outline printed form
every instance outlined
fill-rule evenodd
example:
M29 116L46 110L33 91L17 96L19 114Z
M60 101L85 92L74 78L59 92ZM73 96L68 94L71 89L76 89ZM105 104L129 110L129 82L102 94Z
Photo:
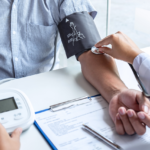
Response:
M121 136L116 133L114 124L111 119L109 115L108 108L108 103L100 96L92 98L91 102L61 110L59 111L53 112L50 110L37 114L36 115L36 120L39 125L58 150L112 150L114 149L110 147L100 140L83 129L82 130L82 125L85 124L89 125L90 127L94 129L98 132L116 143L126 150L141 150L141 149L145 150L149 150L150 148L150 129L147 129L147 133L142 136L135 135L131 136L126 135L122 136Z

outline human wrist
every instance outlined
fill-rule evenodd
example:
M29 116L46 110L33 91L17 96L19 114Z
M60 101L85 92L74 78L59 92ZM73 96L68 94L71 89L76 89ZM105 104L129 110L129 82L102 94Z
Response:
M128 89L127 88L120 78L119 75L116 64L114 59L108 55L96 55L91 52L92 51L88 51L86 52L85 52L81 55L80 55L78 59L81 64L82 68L82 72L84 76L99 92L105 99L109 103L112 98L123 91L124 90Z
M114 98L115 97L122 93L124 91L128 90L128 89L123 83L122 85L118 85L116 89L113 88L112 92L109 94L109 97L107 101L108 101L109 104Z
M134 60L139 54L144 53L144 52L139 49L138 50L134 50L131 56L129 63L132 64L133 64Z

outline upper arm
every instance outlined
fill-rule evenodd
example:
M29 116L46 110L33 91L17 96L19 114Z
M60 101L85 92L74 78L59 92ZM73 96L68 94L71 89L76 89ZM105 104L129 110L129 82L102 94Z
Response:
M89 13L93 18L94 19L97 13L93 6L89 0L74 0L76 1L72 0L53 0L54 3L50 3L49 1L49 7L51 11L51 13L53 17L53 18L57 25L67 16L72 14L76 12L80 12L85 11L89 12Z

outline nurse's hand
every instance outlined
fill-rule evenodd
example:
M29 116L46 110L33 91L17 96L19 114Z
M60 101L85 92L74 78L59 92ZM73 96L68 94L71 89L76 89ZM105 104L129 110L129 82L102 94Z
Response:
M22 129L20 128L16 129L11 135L10 137L9 135L3 126L0 124L0 150L19 150L20 148L20 136L22 132Z
M146 131L145 125L142 124L137 115L135 112L139 112L140 111L145 112L145 114L148 114L150 111L150 105L149 101L141 92L134 90L125 90L112 98L112 99L110 102L109 109L109 113L111 117L115 124L117 133L123 135L125 134L132 135L135 133L139 134L140 135L144 134Z
M138 47L128 36L123 33L119 31L115 34L110 35L103 39L98 43L95 46L100 49L98 50L101 52L103 52L117 59L125 61L131 64L133 63L135 57L141 53L143 52L138 48ZM112 48L104 47L107 45L108 45L111 44L112 46Z

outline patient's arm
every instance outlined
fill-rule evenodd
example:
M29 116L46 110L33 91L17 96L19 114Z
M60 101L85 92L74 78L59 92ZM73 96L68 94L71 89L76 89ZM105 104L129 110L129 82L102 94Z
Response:
M83 74L86 79L99 91L109 103L112 98L112 97L123 90L126 90L127 88L123 82L120 79L116 64L113 58L105 54L106 55L96 55L94 54L90 51L83 53L79 58L79 60L81 64Z
M132 116L129 117L127 111L131 112L130 111L129 109L134 109L132 110L139 111L143 109L139 107L138 101L139 103L143 100L140 100L143 96L141 92L134 90L129 90L121 80L119 76L116 64L113 58L105 54L106 55L96 55L94 54L90 51L88 51L79 56L78 60L79 60L81 64L82 70L84 76L99 92L107 101L109 104L110 102L109 108L109 112L111 117L114 122L116 127L116 131L120 134L124 134L126 133L130 135L136 133L140 135L145 133L146 129L145 128L138 119L136 113ZM142 102L147 101L145 98Z

